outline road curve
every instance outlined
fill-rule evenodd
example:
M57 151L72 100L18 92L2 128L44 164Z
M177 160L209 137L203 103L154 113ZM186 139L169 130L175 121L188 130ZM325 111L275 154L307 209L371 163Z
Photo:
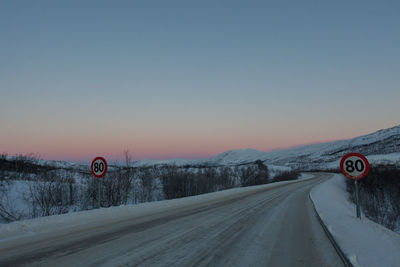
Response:
M308 196L312 187L328 178L330 174L316 174L314 178L280 185L228 198L226 200L205 202L189 209L183 208L145 216L131 220L126 220L88 230L56 235L48 239L32 239L3 242L0 247L0 266L344 266L323 230L316 217Z

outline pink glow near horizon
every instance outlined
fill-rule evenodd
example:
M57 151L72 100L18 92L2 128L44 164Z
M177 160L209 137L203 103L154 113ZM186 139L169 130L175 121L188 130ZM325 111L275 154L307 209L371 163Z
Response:
M91 141L79 139L75 141L71 139L65 143L57 142L57 139L45 138L41 139L31 140L32 142L9 143L2 147L2 152L10 155L35 153L41 158L51 160L63 160L77 162L88 162L94 157L100 155L104 156L111 161L122 161L124 150L128 150L133 160L138 160L146 158L159 160L163 159L180 158L197 159L210 157L229 150L250 148L262 151L267 151L290 148L308 144L312 144L337 140L338 139L323 140L308 142L292 140L286 137L280 137L270 138L269 142L260 138L249 142L247 140L236 137L215 137L212 139L198 137L198 139L192 137L186 139L181 136L157 142L153 142L154 136L149 139L142 138L136 142L107 141L108 139L104 137L99 137ZM120 145L120 143L128 144L126 146ZM192 141L197 139L198 142Z
M310 124L303 127L297 127L295 131L289 130L287 124L277 121L272 128L256 123L245 128L240 125L233 127L229 124L219 125L217 121L210 121L207 128L198 126L194 123L190 124L186 123L185 128L177 123L171 127L163 126L161 120L152 122L158 128L152 128L147 125L133 124L137 130L111 119L106 127L100 127L90 128L82 122L81 126L75 128L67 127L54 129L53 125L30 126L27 130L18 130L4 128L0 134L0 153L6 153L10 155L34 153L39 154L42 159L87 162L99 155L104 156L111 161L122 161L124 150L129 150L133 160L147 159L160 159L183 158L195 159L211 157L229 150L250 148L262 151L267 151L290 148L307 144L313 144L355 137L373 132L381 128L368 125L364 128L338 127L314 127ZM296 126L294 119L291 124Z

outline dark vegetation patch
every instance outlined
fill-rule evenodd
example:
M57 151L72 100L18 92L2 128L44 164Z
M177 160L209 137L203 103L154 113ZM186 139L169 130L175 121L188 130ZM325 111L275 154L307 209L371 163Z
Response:
M360 205L365 215L370 219L394 231L400 232L400 169L393 167L381 166L371 168L367 176L359 181L359 193ZM350 200L355 203L355 190L354 181L346 178L346 183L347 191L349 192Z
M292 170L290 171L284 171L279 173L273 178L273 182L285 181L294 180L298 179L300 175L300 172L297 170Z
M72 211L89 210L99 207L107 207L185 197L218 191L236 187L241 187L265 184L277 181L292 180L298 178L299 172L280 172L275 178L271 178L267 165L261 160L239 164L234 166L176 166L172 165L137 167L132 167L130 156L126 154L126 164L122 166L112 166L104 177L100 179L95 179L88 170L77 169L73 167L63 167L51 165L47 165L36 156L21 156L9 157L0 154L0 221L7 222L38 217L67 213ZM22 194L18 198L19 205L24 202L22 211L14 202L17 190Z

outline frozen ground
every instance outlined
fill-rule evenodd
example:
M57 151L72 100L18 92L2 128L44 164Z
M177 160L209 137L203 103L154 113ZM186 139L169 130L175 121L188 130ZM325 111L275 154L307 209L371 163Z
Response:
M321 218L340 247L350 260L354 266L400 266L400 235L383 227L369 220L362 214L362 220L356 219L356 210L355 205L347 200L347 194L343 175L335 175L333 178L315 187L311 192L311 197Z
M0 243L6 239L15 238L26 235L31 235L36 233L49 232L66 228L84 227L91 224L102 224L107 222L111 223L118 220L130 217L134 214L136 217L171 209L177 209L210 201L222 199L239 194L245 194L249 192L260 190L262 188L272 188L280 184L290 183L288 182L281 182L254 187L237 188L211 193L190 197L154 202L143 203L135 205L124 205L117 207L104 208L100 209L43 217L6 224L0 224Z
M0 226L0 266L137 266L341 266L340 259L317 221L308 196L312 187L327 179L328 175L316 175L315 178L234 189L192 197L120 207L80 212L12 223Z

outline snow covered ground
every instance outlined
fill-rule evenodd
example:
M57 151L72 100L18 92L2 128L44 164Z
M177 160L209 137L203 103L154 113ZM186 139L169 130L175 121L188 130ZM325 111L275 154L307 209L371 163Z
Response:
M293 148L265 152L252 149L233 150L227 151L213 157L197 160L176 159L162 160L161 161L144 159L134 163L135 167L157 165L165 165L174 164L178 166L187 165L201 165L218 166L222 165L226 166L253 162L257 160L261 160L269 166L274 165L280 166L299 165L304 169L308 166L313 169L337 168L337 163L346 151L351 152L351 151L363 153L374 164L400 164L400 153L398 146L400 135L400 126L385 129L366 135L353 138L352 139L306 145Z
M400 153L395 153L383 154L365 155L368 160L371 166L378 165L385 165L392 164L400 166ZM331 162L325 163L321 167L321 169L335 169L339 168L340 160L342 159L338 159L336 160Z
M256 192L268 188L273 188L280 185L288 183L293 183L293 181L280 182L257 186L244 187L231 189L205 194L190 197L154 202L150 202L133 205L124 205L117 207L104 208L93 210L75 212L66 214L43 217L4 224L0 224L0 248L3 241L33 235L40 233L47 233L61 231L75 231L80 228L93 228L99 225L104 225L123 220L127 218L145 216L149 214L182 208L200 204L211 201L216 201L252 192Z
M344 177L341 175L336 174L333 178L315 187L311 192L311 197L321 218L340 247L354 266L400 266L400 235L384 227L369 220L362 214L362 220L356 219L356 208L354 204L348 201Z
M301 174L298 179L300 180L305 179L309 179L314 177L314 175L310 173L301 173Z
M288 181L228 190L192 197L82 212L23 221L0 226L0 266L145 266L340 266L340 259L329 241L315 216L309 197L310 189L331 175L317 174L314 179Z

